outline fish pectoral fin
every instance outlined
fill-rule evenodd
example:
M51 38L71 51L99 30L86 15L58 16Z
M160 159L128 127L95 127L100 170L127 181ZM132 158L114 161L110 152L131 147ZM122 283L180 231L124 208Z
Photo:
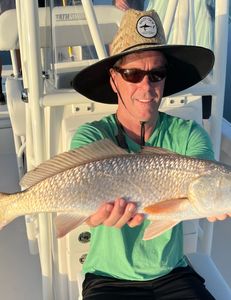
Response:
M145 229L143 237L143 240L149 240L159 236L160 235L166 231L170 229L179 223L179 220L154 220L156 221L152 221L149 226Z
M152 205L150 205L144 208L144 211L149 214L162 214L173 213L176 211L184 211L189 204L189 202L188 198L181 197L183 198L170 199L162 201L159 202Z
M74 229L79 226L86 221L87 217L85 216L81 216L77 214L71 213L67 214L60 214L55 218L56 232L56 236L57 238L61 238Z

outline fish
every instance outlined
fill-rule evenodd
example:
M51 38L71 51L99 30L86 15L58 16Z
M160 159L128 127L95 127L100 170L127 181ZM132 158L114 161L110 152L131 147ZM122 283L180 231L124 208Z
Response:
M144 213L146 217L150 222L143 235L144 240L152 239L184 220L203 218L220 214L231 212L231 167L216 161L200 159L178 154L162 148L154 147L145 147L138 153L130 153L118 146L108 139L104 139L73 150L59 154L44 162L34 169L25 174L20 183L22 191L12 194L0 193L0 227L2 228L19 216L48 212L57 213L56 220L57 237L62 237L69 232L87 220L99 207L105 201L113 201L117 198L121 197L128 201L137 202L138 212Z

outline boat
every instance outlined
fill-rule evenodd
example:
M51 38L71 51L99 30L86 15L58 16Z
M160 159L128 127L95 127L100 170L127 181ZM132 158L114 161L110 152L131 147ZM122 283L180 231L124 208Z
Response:
M15 192L20 190L19 181L23 175L43 161L59 153L68 150L71 138L77 127L86 122L98 119L116 111L116 105L94 103L74 91L71 86L71 81L76 72L108 55L108 47L124 13L111 4L101 1L94 5L88 0L77 1L71 6L64 0L61 5L54 5L55 1L46 1L50 4L40 8L35 0L16 0L16 8L5 12L0 17L0 51L10 51L12 64L3 67L4 88L7 99L7 105L0 105L0 192ZM35 300L80 300L83 276L81 270L89 248L89 228L84 224L61 239L56 239L53 226L54 214L41 214L31 216L19 217L0 232L0 287L2 299ZM229 22L229 0L224 0L215 0L214 20L212 31L214 39L210 46L214 51L216 58L214 69L204 81L187 90L163 99L160 110L188 119L194 119L208 131L213 143L216 159L231 165L231 105L230 96L231 70L227 51L231 51L231 33ZM217 300L231 300L231 262L229 258L231 251L231 242L229 237L231 226L231 218L221 222L211 223L206 220L188 221L184 223L184 251L190 263L206 280L207 287ZM195 1L171 0L164 11L164 25L168 38L174 23L176 33L171 42L197 44L195 31L189 40L189 22L194 29L197 16L192 8ZM185 26L177 27L180 16L179 10L180 4L185 13ZM17 56L17 49L20 49L22 71L18 69Z

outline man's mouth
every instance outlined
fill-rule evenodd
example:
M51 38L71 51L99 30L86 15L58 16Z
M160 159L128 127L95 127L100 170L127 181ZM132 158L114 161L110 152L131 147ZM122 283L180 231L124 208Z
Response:
M151 99L135 99L138 101L142 103L149 103L153 102L153 98Z

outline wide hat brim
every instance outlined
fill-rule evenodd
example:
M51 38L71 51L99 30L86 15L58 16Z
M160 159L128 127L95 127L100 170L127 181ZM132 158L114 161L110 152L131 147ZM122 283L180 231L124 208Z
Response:
M168 69L163 96L164 97L169 96L184 90L194 85L204 79L213 68L215 58L213 52L209 49L197 46L181 45L149 45L146 47L142 47L135 49L134 48L106 58L80 71L73 79L72 85L75 90L86 97L96 102L112 104L118 103L118 98L116 93L112 89L110 83L110 75L109 71L118 60L124 56L135 52L153 50L160 51L166 56L168 63Z

